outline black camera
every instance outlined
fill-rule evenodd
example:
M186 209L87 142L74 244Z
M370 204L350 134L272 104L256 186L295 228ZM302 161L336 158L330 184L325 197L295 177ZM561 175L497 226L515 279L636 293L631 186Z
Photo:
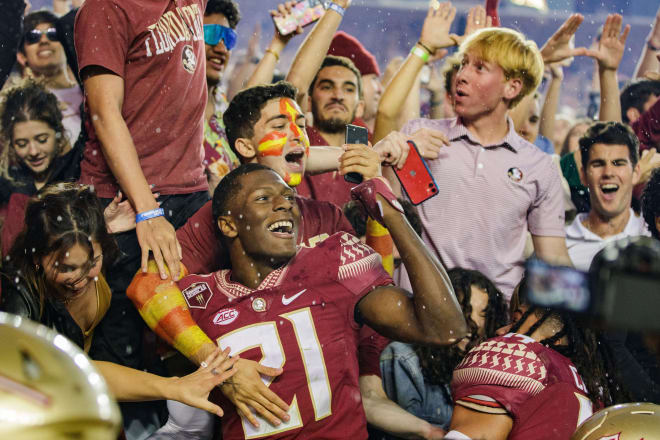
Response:
M635 237L620 240L609 244L596 255L587 273L563 266L553 266L537 259L529 259L526 265L526 290L524 294L531 304L542 307L555 308L576 313L611 327L629 330L645 330L660 331L660 242L649 237Z

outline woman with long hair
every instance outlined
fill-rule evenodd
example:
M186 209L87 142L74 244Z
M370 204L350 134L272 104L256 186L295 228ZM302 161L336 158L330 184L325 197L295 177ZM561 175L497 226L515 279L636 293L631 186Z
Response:
M117 253L117 247L106 226L100 201L90 187L73 183L60 183L42 188L28 203L25 218L25 227L18 237L5 261L2 271L2 310L34 320L55 329L81 347L92 359L104 353L94 345L94 332L103 319L109 305L112 294L103 276L103 268L113 260ZM206 400L211 389L233 375L235 358L229 358L227 349L222 353L218 348L206 361L207 366L201 368L194 373L180 378L165 378L109 362L95 362L118 400L131 401L172 399L222 415L222 409Z
M39 81L31 78L27 78L2 93L2 103L0 109L0 138L3 146L0 150L0 209L4 208L6 220L2 230L3 256L7 253L15 237L22 227L22 217L27 199L48 183L63 181L75 181L79 178L83 144L79 143L73 148L65 132L62 120L62 115L57 98Z

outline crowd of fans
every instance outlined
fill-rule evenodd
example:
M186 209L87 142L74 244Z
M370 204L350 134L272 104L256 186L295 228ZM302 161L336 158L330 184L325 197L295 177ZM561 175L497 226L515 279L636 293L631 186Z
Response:
M655 18L632 79L620 90L617 72L625 50L630 27L620 14L609 14L593 47L573 47L584 16L573 13L547 41L534 42L499 21L496 0L471 8L459 33L450 32L457 13L451 3L433 2L407 57L380 61L355 38L339 29L352 1L332 0L302 42L302 26L284 36L277 27L261 58L230 61L242 13L237 0L75 1L71 10L56 1L54 11L30 11L23 0L12 0L1 53L0 150L1 310L40 322L66 336L91 358L121 406L123 439L295 438L568 439L592 414L617 403L660 403L660 358L641 333L586 325L567 311L538 307L530 298L524 263L531 257L587 273L600 251L619 239L660 236L660 10ZM564 71L576 56L593 58L596 108L574 109L575 116L558 112ZM416 146L439 191L414 207L397 176ZM369 145L344 142L348 123L368 129ZM290 44L300 45L289 67L280 64L280 53ZM291 16L296 2L285 2L270 14L277 19ZM359 173L361 184L345 180L348 173Z

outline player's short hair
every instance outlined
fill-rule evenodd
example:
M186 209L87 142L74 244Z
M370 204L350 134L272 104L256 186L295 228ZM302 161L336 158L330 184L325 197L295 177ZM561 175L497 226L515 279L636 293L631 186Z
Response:
M486 61L497 64L503 69L506 79L519 78L522 82L522 88L520 93L509 102L509 109L514 106L527 95L537 89L542 79L544 67L543 59L535 42L526 38L522 33L508 28L485 28L469 36L461 45L459 51L461 56L469 52L474 54Z
M341 56L327 55L323 61L321 66L310 84L308 92L310 96L311 96L320 71L326 67L341 66L351 70L355 74L356 78L359 98L363 99L363 92L362 75L353 62L348 58Z
M653 173L645 188L641 199L642 211L643 216L647 224L649 230L654 238L660 239L660 233L656 226L656 218L660 216L660 169L656 169Z
M58 17L50 11L41 9L43 10L38 10L29 14L25 17L23 22L24 24L23 34L20 41L19 50L21 53L25 53L24 47L25 39L25 35L29 32L33 30L39 25L44 23L48 23L54 26L58 23Z
M583 169L586 170L589 159L590 148L597 143L609 145L627 145L629 152L629 158L633 167L636 165L639 159L639 141L636 135L628 125L618 122L611 121L607 122L594 122L579 141L582 165Z
M256 171L269 171L275 173L272 169L264 165L257 163L245 163L230 172L221 179L214 193L212 203L212 211L213 217L216 221L221 215L229 215L229 205L238 192L242 187L240 179L241 177Z
M643 107L651 95L660 96L660 81L656 81L647 79L638 79L630 82L624 87L620 94L620 103L623 122L629 124L631 123L626 114L629 108L636 108L641 114L644 110Z
M235 143L238 138L251 138L254 134L254 125L258 122L261 117L261 111L269 100L280 98L289 98L295 101L297 90L291 83L281 81L274 84L268 85L260 85L248 88L235 95L223 115L223 119L226 133L230 147L241 161L245 160L235 148Z
M224 15L227 19L231 28L235 29L241 18L241 16L238 4L233 0L209 0L206 7L204 15L206 16L217 13Z

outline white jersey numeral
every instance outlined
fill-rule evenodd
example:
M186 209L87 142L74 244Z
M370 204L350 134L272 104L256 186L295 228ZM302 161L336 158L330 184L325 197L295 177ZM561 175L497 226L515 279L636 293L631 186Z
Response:
M305 369L310 396L314 407L315 421L331 415L332 396L322 351L315 328L310 308L305 308L281 315L292 324ZM221 348L231 347L231 355L237 355L252 348L259 347L262 353L261 364L268 367L279 368L283 367L286 361L285 355L275 322L269 321L240 328L222 336L217 341ZM260 426L256 428L248 422L246 418L242 417L242 424L246 439L259 438L290 430L299 428L303 426L297 402L297 398L294 394L289 411L290 420L276 427L272 426L266 420L255 414ZM262 375L262 380L267 387L272 381L271 377Z

